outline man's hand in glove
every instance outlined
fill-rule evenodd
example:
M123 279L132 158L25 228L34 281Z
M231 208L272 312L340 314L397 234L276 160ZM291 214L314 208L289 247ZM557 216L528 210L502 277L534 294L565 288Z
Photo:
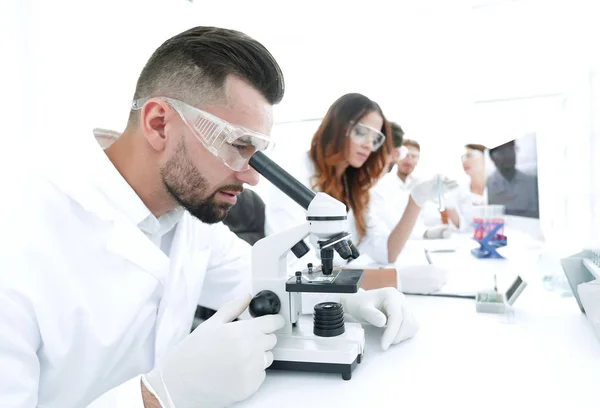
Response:
M273 355L271 351L277 342L274 332L285 325L285 319L279 315L267 315L251 319L233 322L248 306L252 297L248 296L231 302L220 308L216 314L196 328L191 334L178 344L159 366L143 377L144 384L149 391L160 400L164 408L216 408L225 407L247 398L257 391L265 377L265 370L273 361Z

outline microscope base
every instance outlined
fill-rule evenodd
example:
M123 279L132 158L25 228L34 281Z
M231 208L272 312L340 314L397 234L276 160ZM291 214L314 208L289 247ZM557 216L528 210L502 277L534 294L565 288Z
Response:
M345 323L345 332L339 336L331 337L320 337L313 334L313 327L312 320L306 316L302 316L299 321L293 328L291 334L277 334L277 346L273 349L274 361L269 369L331 373L341 373L343 380L350 380L354 368L361 362L365 343L364 330L360 324L354 323Z
M312 372L341 374L343 380L350 380L352 376L352 372L357 365L361 362L362 355L358 355L352 364L343 364L321 363L304 362L284 361L274 361L268 369L275 370L293 371Z

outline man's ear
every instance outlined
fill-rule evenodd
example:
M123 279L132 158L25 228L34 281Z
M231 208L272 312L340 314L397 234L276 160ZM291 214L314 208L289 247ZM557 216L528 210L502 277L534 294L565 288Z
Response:
M166 148L167 142L167 137L165 131L168 115L171 111L165 102L159 99L150 99L143 107L140 113L141 128L144 135L150 146L156 151L162 151Z

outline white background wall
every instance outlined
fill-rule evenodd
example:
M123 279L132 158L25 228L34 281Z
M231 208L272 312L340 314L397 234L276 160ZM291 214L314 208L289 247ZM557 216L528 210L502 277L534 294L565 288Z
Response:
M1 56L0 81L4 94L1 107L6 114L2 142L16 144L23 154L39 145L20 143L29 140L38 142L87 136L94 126L123 129L138 73L152 51L166 38L193 25L218 25L245 31L265 44L280 62L286 76L287 90L284 102L275 109L276 121L283 122L322 117L330 104L343 93L360 91L380 103L389 119L400 122L409 137L420 141L423 149L419 172L424 176L441 170L453 177L461 177L460 158L463 143L476 142L493 145L514 137L505 133L500 119L493 123L476 114L476 102L547 95L547 101L517 115L522 123L545 124L544 117L559 115L546 123L559 123L538 140L540 170L546 229L560 231L579 244L600 238L588 222L600 225L599 200L600 168L594 158L600 157L600 143L595 141L600 124L599 103L600 80L590 74L600 65L600 27L595 20L599 13L597 0L487 0L321 1L287 2L284 9L281 2L264 0L215 2L176 0L110 0L86 2L63 0L8 0L0 3ZM306 150L316 122L307 122L297 126L278 124L273 132L280 152ZM23 157L11 154L3 163Z

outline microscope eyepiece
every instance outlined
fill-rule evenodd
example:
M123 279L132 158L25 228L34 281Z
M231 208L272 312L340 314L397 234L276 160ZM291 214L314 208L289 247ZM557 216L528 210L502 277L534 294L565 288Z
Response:
M306 187L263 153L259 151L252 155L249 161L249 165L262 175L281 191L305 209L308 209L309 204L315 198L315 193Z

